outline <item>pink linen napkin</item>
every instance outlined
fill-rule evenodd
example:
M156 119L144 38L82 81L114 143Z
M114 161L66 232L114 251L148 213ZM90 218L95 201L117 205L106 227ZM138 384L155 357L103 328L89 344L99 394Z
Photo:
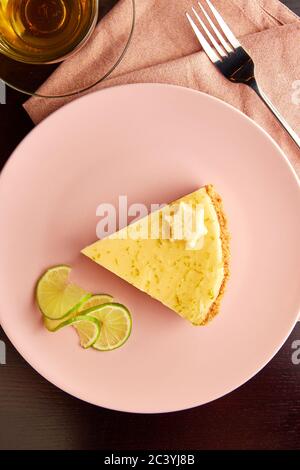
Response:
M277 141L300 174L299 150L269 111L252 90L245 86L229 83L212 65L201 48L185 17L185 11L190 10L195 3L191 0L136 0L136 26L132 42L125 58L110 78L93 88L92 91L127 83L153 82L174 84L188 87L205 92L223 100L239 109L257 122ZM300 25L300 19L277 0L213 0L213 2L252 57L256 65L256 75L261 86L297 133L300 134ZM92 38L85 48L62 64L52 75L41 88L40 92L48 94L56 94L66 89L69 83L82 86L99 77L107 65L104 60L111 52L111 31L114 31L115 45L122 44L130 22L130 0L119 0L116 6L98 25ZM62 99L46 99L33 97L23 105L35 123L39 122L53 111L74 98Z

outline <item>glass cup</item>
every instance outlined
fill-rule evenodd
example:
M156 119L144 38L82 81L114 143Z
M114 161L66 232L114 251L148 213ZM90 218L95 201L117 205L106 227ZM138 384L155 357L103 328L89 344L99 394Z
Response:
M108 35L104 35L99 54L94 60L99 74L88 74L80 85L75 74L74 81L70 78L61 84L58 91L47 92L39 88L56 69L63 60L77 52L88 40L98 20L100 23L110 9L116 4L118 0L0 0L0 80L10 87L27 95L34 95L46 98L63 98L78 95L92 88L109 77L124 59L130 45L134 32L136 15L135 0L123 0L120 14L129 19L127 23L122 22L122 28L113 28ZM39 28L40 34L45 30L44 20L47 26L44 41L49 41L40 52L32 51L24 51L24 44L21 49L11 45L6 36L2 32L4 28L3 15L10 3L17 5L24 3L28 10L22 10L27 19L35 22L35 26ZM81 30L81 35L77 33L71 36L73 40L68 43L68 47L58 53L57 48L51 56L47 50L52 39L57 37L56 28L61 28L61 34L63 33L62 20L69 11L67 6L79 1L86 9L87 14L84 21L79 22L77 31ZM39 5L52 5L53 8L48 9L48 13L41 11L39 15L33 18L33 12L27 8ZM64 15L59 7L65 6ZM9 27L12 28L10 19Z
M0 7L0 52L13 59L22 62L34 64L53 63L63 60L86 43L95 27L98 16L98 0L1 0Z

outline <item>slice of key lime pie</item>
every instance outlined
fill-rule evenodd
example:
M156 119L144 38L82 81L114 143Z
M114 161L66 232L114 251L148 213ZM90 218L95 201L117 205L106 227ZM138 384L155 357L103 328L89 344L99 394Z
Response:
M208 185L172 203L117 232L85 248L82 253L97 263L165 305L195 325L203 325L212 319L218 312L229 273L229 238L226 219L223 210L222 201L212 185Z

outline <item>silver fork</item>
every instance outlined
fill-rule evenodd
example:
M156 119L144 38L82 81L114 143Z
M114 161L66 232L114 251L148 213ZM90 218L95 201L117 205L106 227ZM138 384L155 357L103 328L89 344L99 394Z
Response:
M203 49L209 58L221 73L230 81L236 83L242 83L251 87L264 102L291 137L300 150L300 138L283 117L257 83L254 72L255 66L253 61L225 22L220 14L210 0L205 0L210 11L208 12L198 1L199 14L195 8L192 9L195 21L189 13L186 14L188 20ZM203 16L207 21L215 35L215 37L200 17L200 10ZM196 20L203 32L203 34L195 22ZM216 26L215 22L219 25L220 29Z

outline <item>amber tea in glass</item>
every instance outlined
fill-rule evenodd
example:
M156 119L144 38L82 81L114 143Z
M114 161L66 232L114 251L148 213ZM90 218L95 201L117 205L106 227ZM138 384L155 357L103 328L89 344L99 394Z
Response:
M97 21L98 13L98 0L0 0L0 52L13 59L28 63L48 63L60 61L75 51L87 41Z

